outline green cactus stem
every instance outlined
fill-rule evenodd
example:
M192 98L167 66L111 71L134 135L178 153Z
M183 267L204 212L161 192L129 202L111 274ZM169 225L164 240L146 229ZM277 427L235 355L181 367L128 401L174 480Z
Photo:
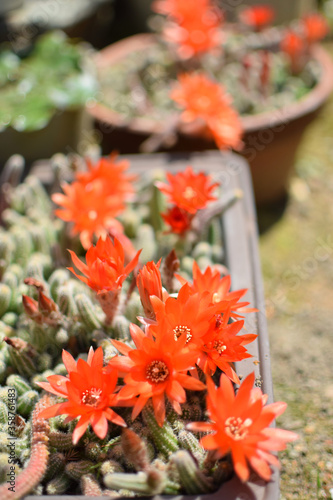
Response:
M214 490L214 485L212 479L207 477L201 472L196 463L188 451L183 450L179 450L170 457L170 462L176 466L179 475L180 481L187 494L195 494L208 493Z
M136 248L142 249L140 256L140 262L145 263L155 259L158 247L157 248L156 236L153 227L148 224L142 224L138 229L137 233L136 244L135 243ZM149 243L147 246L147 241Z
M198 439L194 435L192 432L185 430L181 430L178 435L178 440L181 447L182 448L191 452L191 453L195 458L198 462L199 466L203 464L207 454L206 452L200 444Z
M54 478L46 484L46 491L48 495L60 495L66 492L69 488L71 484L71 480L65 473L61 473Z
M51 480L53 477L57 476L62 472L63 472L65 467L66 461L65 455L63 453L59 452L55 452L50 454L49 459L46 475L45 474L44 480L47 481ZM51 447L51 442L50 445Z
M62 450L63 451L71 449L73 446L72 438L72 434L59 431L54 431L49 433L49 439L50 445L58 450Z
M116 315L113 320L113 321L112 325L113 333L112 337L116 339L125 340L130 338L130 330L129 332L130 321L124 316L120 315Z
M0 317L1 317L8 311L11 301L12 295L12 291L10 287L6 284L1 282L0 287Z
M163 427L159 426L155 418L154 413L152 406L146 406L143 410L142 415L143 419L149 430L152 440L153 438L154 443L157 448L164 456L169 457L171 454L179 449L177 438L172 429L171 425L167 422L164 423Z
M37 391L33 390L30 390L18 397L17 402L17 411L22 415L25 417L29 416L39 397L39 395Z
M49 423L44 419L38 418L40 411L45 408L50 406L53 402L53 398L47 395L38 402L33 413L32 420L32 429L31 452L30 459L26 468L17 475L15 481L15 493L9 490L6 483L0 486L0 498L3 500L12 500L24 497L28 493L40 483L45 473L47 468L49 452L48 447L48 443Z
M75 298L76 303L81 321L86 327L90 331L96 330L101 328L101 323L96 313L96 308L90 299L86 294L78 294Z
M156 470L151 470L147 473L141 471L135 474L127 473L115 473L104 476L104 482L107 488L118 490L126 488L136 493L147 495L153 495L162 493L165 486L166 479L164 474Z
M8 344L8 351L10 359L11 365L16 369L19 374L23 376L30 377L36 373L36 367L34 362L34 358L36 357L37 353L33 347L25 341L17 337L7 338L6 336L3 340Z
M15 388L18 396L22 395L26 392L32 389L30 385L26 379L17 374L13 374L8 377L6 381L6 385L10 386Z
M88 496L95 496L97 497L102 496L102 491L97 480L96 479L92 474L88 474L86 475L81 477L80 484L83 495Z
M92 461L86 460L79 460L81 461L69 462L65 467L65 473L71 478L76 480L80 480L81 477L87 475L92 469L95 465Z

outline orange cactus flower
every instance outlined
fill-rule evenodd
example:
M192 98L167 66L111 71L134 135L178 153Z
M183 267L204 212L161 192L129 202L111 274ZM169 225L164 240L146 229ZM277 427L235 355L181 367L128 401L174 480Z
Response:
M52 406L43 410L39 413L39 418L49 418L65 414L71 420L80 417L73 433L73 444L77 444L89 425L91 425L95 433L100 439L104 439L108 430L108 421L121 426L127 426L123 419L110 408L117 405L118 399L115 392L118 375L116 370L110 370L106 371L103 367L103 352L100 346L95 352L91 347L86 361L79 359L77 363L68 352L64 350L62 356L63 362L68 372L68 377L53 375L47 377L48 382L41 382L37 384L47 391L68 400Z
M152 297L151 300L156 316L157 325L153 324L149 326L149 333L155 337L159 337L169 335L173 336L176 341L181 337L185 337L187 346L196 350L200 349L203 344L203 339L211 330L215 328L215 315L220 307L220 304L211 305L209 293L199 294L193 294L188 284L184 284L179 291L177 298L173 297L169 297L163 302L156 297Z
M123 282L138 264L139 257L141 250L137 252L134 258L125 266L125 254L123 246L117 238L114 238L114 243L112 243L112 239L108 236L105 241L101 238L97 241L96 248L92 245L88 250L86 254L86 265L79 259L73 251L69 250L74 264L85 276L78 275L73 268L68 268L75 276L97 292L97 297L106 317L105 322L110 325L116 313L119 301L119 295Z
M119 399L123 401L135 399L131 418L136 418L150 399L152 399L156 421L162 427L165 419L165 395L168 399L177 413L181 413L180 403L184 403L186 399L185 389L194 390L203 390L206 385L186 373L194 367L196 357L196 353L185 348L186 337L176 341L172 335L161 336L155 340L147 336L137 325L131 324L129 329L137 349L132 349L127 345L119 341L112 340L113 345L124 355L115 357L109 361L110 368L117 368L120 372L126 374L124 380L125 386L119 391Z
M209 375L213 375L217 368L221 369L234 383L239 384L240 382L238 377L231 364L242 360L248 358L252 357L244 346L254 341L258 335L252 334L238 335L244 325L244 321L236 321L228 325L226 320L217 316L216 324L216 328L203 338L204 344L200 358L197 363L204 373Z
M94 164L88 159L86 160L88 171L76 173L76 180L87 186L91 183L97 182L102 184L105 194L105 196L116 196L125 200L131 200L134 193L134 187L133 182L138 176L131 174L125 174L125 172L129 167L129 163L127 160L123 160L116 162L117 154L113 152L108 158L102 157Z
M167 173L168 184L161 182L156 182L156 186L165 194L168 195L170 201L176 205L177 207L186 211L190 214L195 214L197 210L205 208L209 202L218 199L212 195L212 191L220 184L216 183L211 184L211 177L203 172L195 173L193 172L192 167L188 166L183 172L179 172L175 174Z
M180 117L184 123L190 123L196 121L202 121L206 128L206 134L212 136L220 150L230 148L239 149L242 144L241 139L243 131L240 119L237 113L231 105L231 98L226 92L223 86L208 78L205 74L195 73L181 74L178 79L178 85L171 91L171 98L177 102L184 110Z
M93 235L100 236L105 236L110 227L118 232L122 232L122 225L115 218L125 209L125 201L130 199L133 194L133 188L131 182L135 176L125 176L124 171L128 166L127 162L122 161L118 163L114 162L115 155L111 155L110 159L100 159L94 167L88 160L87 164L89 171L76 174L76 180L71 184L62 184L63 193L56 193L52 195L52 200L63 208L55 210L55 214L64 221L73 223L72 234L80 234L81 242L86 249L91 244Z
M161 276L159 269L161 260L156 264L152 261L147 263L138 273L136 281L142 305L143 305L145 316L150 319L155 319L155 313L152 306L150 298L152 296L157 296L161 300L163 300L163 294Z
M299 438L294 432L268 427L276 417L282 414L286 408L286 403L278 402L264 406L265 397L258 388L253 388L255 377L253 372L242 383L236 396L232 383L225 374L221 374L220 385L217 389L212 380L207 379L207 406L210 422L193 422L186 427L195 432L206 432L213 431L213 433L205 436L201 439L201 443L204 448L215 452L216 458L220 458L231 452L235 472L242 481L248 481L250 473L249 465L264 481L269 481L271 477L271 470L270 465L278 466L280 461L270 452L284 450L287 442L292 441Z
M225 276L221 278L220 274L218 270L213 270L209 265L203 273L195 261L193 264L193 282L190 286L193 293L205 294L209 293L211 304L220 304L220 308L219 312L236 319L242 317L239 313L244 313L257 312L257 309L253 308L248 308L249 302L238 302L247 291L247 289L243 289L230 292L231 283L231 279L229 275ZM179 275L176 276L183 286L187 281Z
M240 18L241 22L242 22L256 31L260 31L272 22L275 16L275 12L273 8L268 5L257 5L243 9L240 14Z
M221 33L220 29L222 14L219 9L208 0L197 0L194 4L185 0L164 0L153 3L153 8L160 13L167 14L172 23L165 28L164 33L167 40L177 44L180 57L187 58L206 52L218 47L221 43Z
M152 8L155 12L169 16L181 22L189 18L196 17L198 16L198 12L202 15L210 5L210 0L197 0L194 4L187 1L189 0L157 0L152 3Z
M191 223L193 216L185 210L176 206L172 206L166 213L161 213L161 217L162 217L166 224L170 226L170 230L169 232L181 235L184 235L187 231L191 229Z
M70 184L61 185L65 194L58 193L52 194L52 200L63 208L55 210L55 214L64 221L73 223L72 234L80 234L81 242L85 248L91 244L93 235L99 235L106 234L107 227L111 226L115 227L117 231L122 232L122 225L114 218L123 211L124 207L123 199L114 197L104 198L104 187L100 183L84 185L78 182L74 182Z
M302 20L301 23L305 33L305 37L308 43L311 44L319 41L323 39L329 32L329 25L327 21L321 14L317 13L310 13L312 14L305 15Z
M78 275L73 268L68 268L76 277L98 293L105 291L116 291L120 289L124 281L137 265L141 250L137 252L132 261L125 266L124 264L125 256L123 247L117 238L114 238L114 244L109 236L104 241L101 237L97 242L96 246L91 245L86 254L86 265L81 261L73 251L69 250L74 264L85 276Z

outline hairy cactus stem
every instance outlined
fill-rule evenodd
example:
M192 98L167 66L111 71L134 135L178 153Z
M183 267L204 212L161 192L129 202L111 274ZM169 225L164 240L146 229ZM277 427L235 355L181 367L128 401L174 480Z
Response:
M161 269L161 273L162 281L165 287L171 294L175 289L174 283L175 277L174 278L175 273L179 270L180 266L180 262L178 258L174 249L172 249L170 253L165 258Z
M31 452L30 459L26 468L16 476L14 491L9 489L7 483L0 486L0 498L3 500L15 500L23 497L39 484L47 470L49 452L48 437L50 427L47 421L38 417L41 410L52 405L54 398L46 394L36 405L32 418L32 431Z
M118 306L119 302L119 291L110 291L104 290L97 294L97 298L105 315L105 324L110 325L117 311Z
M126 428L122 429L121 441L121 445L125 456L134 466L137 471L147 471L150 466L147 448L145 443L133 430Z
M102 496L102 491L97 480L96 479L92 474L88 474L86 475L81 477L81 478L80 482L82 491L84 496Z

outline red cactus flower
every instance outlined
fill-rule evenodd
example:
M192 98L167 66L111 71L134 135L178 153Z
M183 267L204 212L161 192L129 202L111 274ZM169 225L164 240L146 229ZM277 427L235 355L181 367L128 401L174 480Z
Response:
M273 8L268 5L264 4L262 5L257 5L250 7L245 8L241 11L240 16L241 23L242 22L256 31L260 31L272 22L275 16L275 12Z
M220 380L220 385L217 389L211 379L207 380L208 393L207 398L207 406L210 422L193 422L186 427L195 432L213 432L201 438L201 443L204 448L215 452L216 458L220 458L231 452L235 472L242 481L247 481L250 474L249 465L264 481L269 481L271 477L271 470L270 465L279 466L278 459L270 452L284 450L287 442L292 441L298 438L297 434L285 430L268 427L276 417L282 414L286 408L286 403L278 402L264 406L264 396L258 388L253 388L255 377L253 372L242 383L236 395L231 381L222 373Z
M216 183L211 183L211 177L203 172L195 173L193 172L192 167L188 166L183 172L179 172L175 174L167 173L168 184L161 182L156 182L156 186L164 193L168 196L170 201L176 205L177 207L186 211L190 214L195 214L197 210L205 208L209 202L218 199L212 195L212 191L220 184Z
M320 14L315 12L304 16L301 22L305 35L306 40L310 44L317 42L323 39L328 33L330 28L328 23L326 19Z
M132 415L133 420L137 417L149 400L153 402L155 417L159 425L163 425L165 418L165 395L168 399L177 413L181 413L180 403L184 403L186 399L185 389L194 390L201 390L206 387L203 383L187 374L195 365L196 353L185 348L186 336L178 341L171 335L162 336L154 340L148 337L144 333L137 325L131 324L130 329L132 338L137 348L132 350L127 344L115 340L111 341L123 355L114 357L109 363L110 367L117 368L121 373L126 374L124 378L125 386L119 391L119 399L132 401L135 397Z
M191 227L191 223L193 215L189 213L185 210L176 206L172 206L166 213L161 213L161 217L162 217L166 224L170 226L170 230L169 232L181 235L184 235Z
M177 102L184 110L180 118L186 123L190 123L200 119L206 128L206 134L214 139L217 145L221 149L231 148L238 149L242 146L241 138L243 132L241 122L237 113L230 104L231 98L225 91L224 87L206 77L203 73L191 73L179 75L178 84L171 93L171 98Z
M108 430L108 420L120 426L126 426L123 419L110 408L117 405L118 398L115 392L118 375L116 370L110 370L106 371L103 367L103 352L100 346L95 352L91 347L86 361L79 359L77 363L68 352L64 350L62 356L63 362L68 372L68 377L54 375L47 377L48 382L41 382L37 384L47 391L66 399L68 401L51 406L39 412L39 418L49 418L65 414L71 420L80 417L73 433L73 444L77 444L90 423L95 433L100 439L104 439Z

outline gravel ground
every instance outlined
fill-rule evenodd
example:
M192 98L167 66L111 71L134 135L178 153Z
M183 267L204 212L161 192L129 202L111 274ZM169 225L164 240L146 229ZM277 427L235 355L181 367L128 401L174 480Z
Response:
M333 97L319 118L308 130L303 140L296 164L296 171L291 181L290 198L282 217L260 236L260 244L270 342L275 399L288 402L288 408L278 421L278 426L297 432L301 438L281 454L281 500L333 499L333 336L332 329L333 307L333 226ZM267 212L260 215L261 222L266 225L276 214Z

